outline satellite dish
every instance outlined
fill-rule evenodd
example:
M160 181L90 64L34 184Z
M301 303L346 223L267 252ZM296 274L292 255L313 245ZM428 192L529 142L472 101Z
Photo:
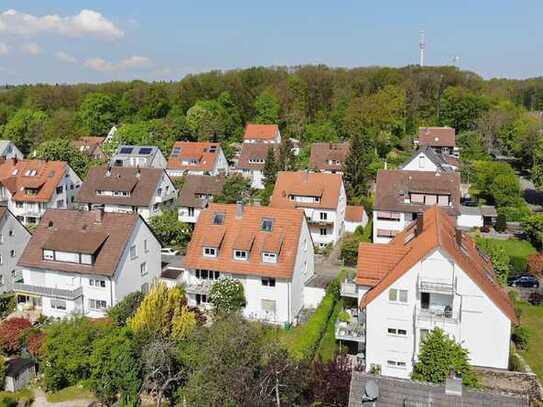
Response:
M374 380L370 380L366 382L365 387L365 392L364 401L376 401L379 395L379 389L377 384Z

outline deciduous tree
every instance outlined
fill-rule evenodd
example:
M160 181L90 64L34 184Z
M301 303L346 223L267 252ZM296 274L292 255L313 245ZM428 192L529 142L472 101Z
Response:
M242 309L246 303L243 286L239 281L232 278L222 278L213 284L209 293L209 299L217 313L227 313L236 312Z
M107 134L111 127L117 123L118 118L117 105L112 97L103 93L91 93L86 96L79 109L79 114L84 130L91 135L103 135Z

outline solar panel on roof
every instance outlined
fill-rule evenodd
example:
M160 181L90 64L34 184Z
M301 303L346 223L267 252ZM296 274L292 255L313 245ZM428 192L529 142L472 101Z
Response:
M144 147L145 148L140 148L139 153L140 154L146 155L151 153L152 152L152 148Z
M120 154L131 154L133 150L133 148L129 147L124 147L120 149Z

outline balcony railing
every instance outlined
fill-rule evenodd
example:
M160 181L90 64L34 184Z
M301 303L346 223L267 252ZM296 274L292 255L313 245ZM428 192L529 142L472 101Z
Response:
M352 320L348 322L341 321L337 320L335 327L335 335L337 340L342 340L360 342L365 342L365 328L364 324L359 322L356 320Z
M341 284L340 292L342 297L351 297L356 298L358 297L357 288L357 287L354 281L345 279Z
M453 311L452 307L436 308L423 308L418 305L416 311L417 322L440 323L444 323L457 324L459 321L459 315L457 311Z
M69 300L74 300L82 296L82 287L79 287L73 290L55 288L49 287L37 286L21 283L14 283L14 291L20 293L64 299Z
M212 286L216 281L217 280L202 280L200 281L194 281L186 285L186 292L190 294L208 294Z
M450 283L441 282L428 280L419 279L419 290L425 292L430 292L448 294L454 294L454 285L452 282Z

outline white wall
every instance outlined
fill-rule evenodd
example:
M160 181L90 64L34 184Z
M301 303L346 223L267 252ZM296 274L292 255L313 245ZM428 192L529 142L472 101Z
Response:
M434 172L438 171L438 167L430 160L428 158L424 152L420 152L408 162L402 166L402 170L411 171L427 171Z
M378 237L377 229L386 230L402 231L406 227L408 223L412 221L412 213L400 213L400 216L398 220L382 220L378 219L378 210L373 210L373 243L387 243L393 238L383 237Z
M474 215L462 214L458 216L457 221L457 225L462 228L466 228L483 227L484 223L483 222L483 217L480 215Z
M0 254L1 258L0 269L0 273L2 276L3 283L0 287L0 292L4 292L11 291L13 287L13 275L18 273L20 268L16 266L19 259L31 236L24 226L10 213L6 211L6 214L1 221L0 228ZM13 250L15 255L10 255Z

